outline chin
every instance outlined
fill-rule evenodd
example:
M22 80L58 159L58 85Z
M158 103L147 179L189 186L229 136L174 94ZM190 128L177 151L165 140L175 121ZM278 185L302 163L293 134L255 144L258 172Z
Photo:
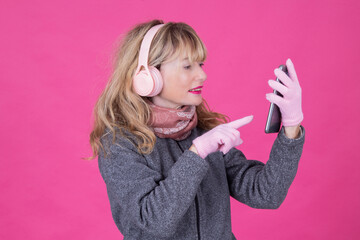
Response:
M198 106L202 103L202 99L198 101L194 101L190 104L188 105L193 105Z

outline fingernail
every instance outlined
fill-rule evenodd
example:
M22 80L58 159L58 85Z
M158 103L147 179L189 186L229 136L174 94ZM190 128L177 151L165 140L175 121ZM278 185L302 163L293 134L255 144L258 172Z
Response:
M290 58L287 59L288 63L288 64L292 64L292 62Z

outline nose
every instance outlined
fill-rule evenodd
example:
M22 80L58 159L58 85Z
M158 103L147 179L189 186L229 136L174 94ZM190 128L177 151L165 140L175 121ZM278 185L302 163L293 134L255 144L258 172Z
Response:
M207 76L205 72L201 66L198 66L197 77L197 78L203 82L207 79Z

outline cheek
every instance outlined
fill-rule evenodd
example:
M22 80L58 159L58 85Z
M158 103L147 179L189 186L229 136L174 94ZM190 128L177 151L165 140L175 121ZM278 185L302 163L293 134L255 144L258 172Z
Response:
M164 87L163 89L164 93L170 93L174 95L179 95L183 94L188 91L191 87L191 82L190 82L188 77L184 75L180 74L176 74L178 75L168 76L164 79L163 78L164 83Z
M176 80L176 84L178 88L184 91L187 91L191 89L191 79L188 75L184 74L180 74L177 78Z
M177 86L176 82L169 78L163 79L164 83L163 84L163 88L159 96L168 99L170 99L175 97L178 96L179 93L178 88L179 90L179 86Z

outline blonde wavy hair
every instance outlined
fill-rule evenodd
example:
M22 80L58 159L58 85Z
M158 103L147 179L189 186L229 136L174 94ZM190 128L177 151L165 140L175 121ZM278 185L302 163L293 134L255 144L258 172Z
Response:
M99 153L100 148L106 153L103 145L100 140L106 134L112 133L113 144L115 142L117 133L133 142L136 146L139 153L143 154L147 154L151 153L155 145L156 137L153 131L147 124L150 118L151 113L151 109L145 101L145 97L142 97L133 91L132 85L132 81L138 62L139 52L142 40L146 33L151 27L164 23L160 20L153 20L148 22L139 24L127 33L118 46L115 55L113 66L113 71L105 88L97 101L93 111L94 121L93 129L90 135L90 142L93 152L93 156L87 159L94 159ZM149 55L149 66L154 66L160 69L161 64L165 62L171 61L185 52L188 55L190 62L202 62L206 60L207 51L202 41L193 29L187 24L180 22L176 23L172 22L168 22L157 32L151 44ZM212 112L204 99L202 103L196 107L198 122L197 126L206 130L209 130L220 124L228 122L228 117L220 113ZM126 133L130 133L134 136L131 137Z

